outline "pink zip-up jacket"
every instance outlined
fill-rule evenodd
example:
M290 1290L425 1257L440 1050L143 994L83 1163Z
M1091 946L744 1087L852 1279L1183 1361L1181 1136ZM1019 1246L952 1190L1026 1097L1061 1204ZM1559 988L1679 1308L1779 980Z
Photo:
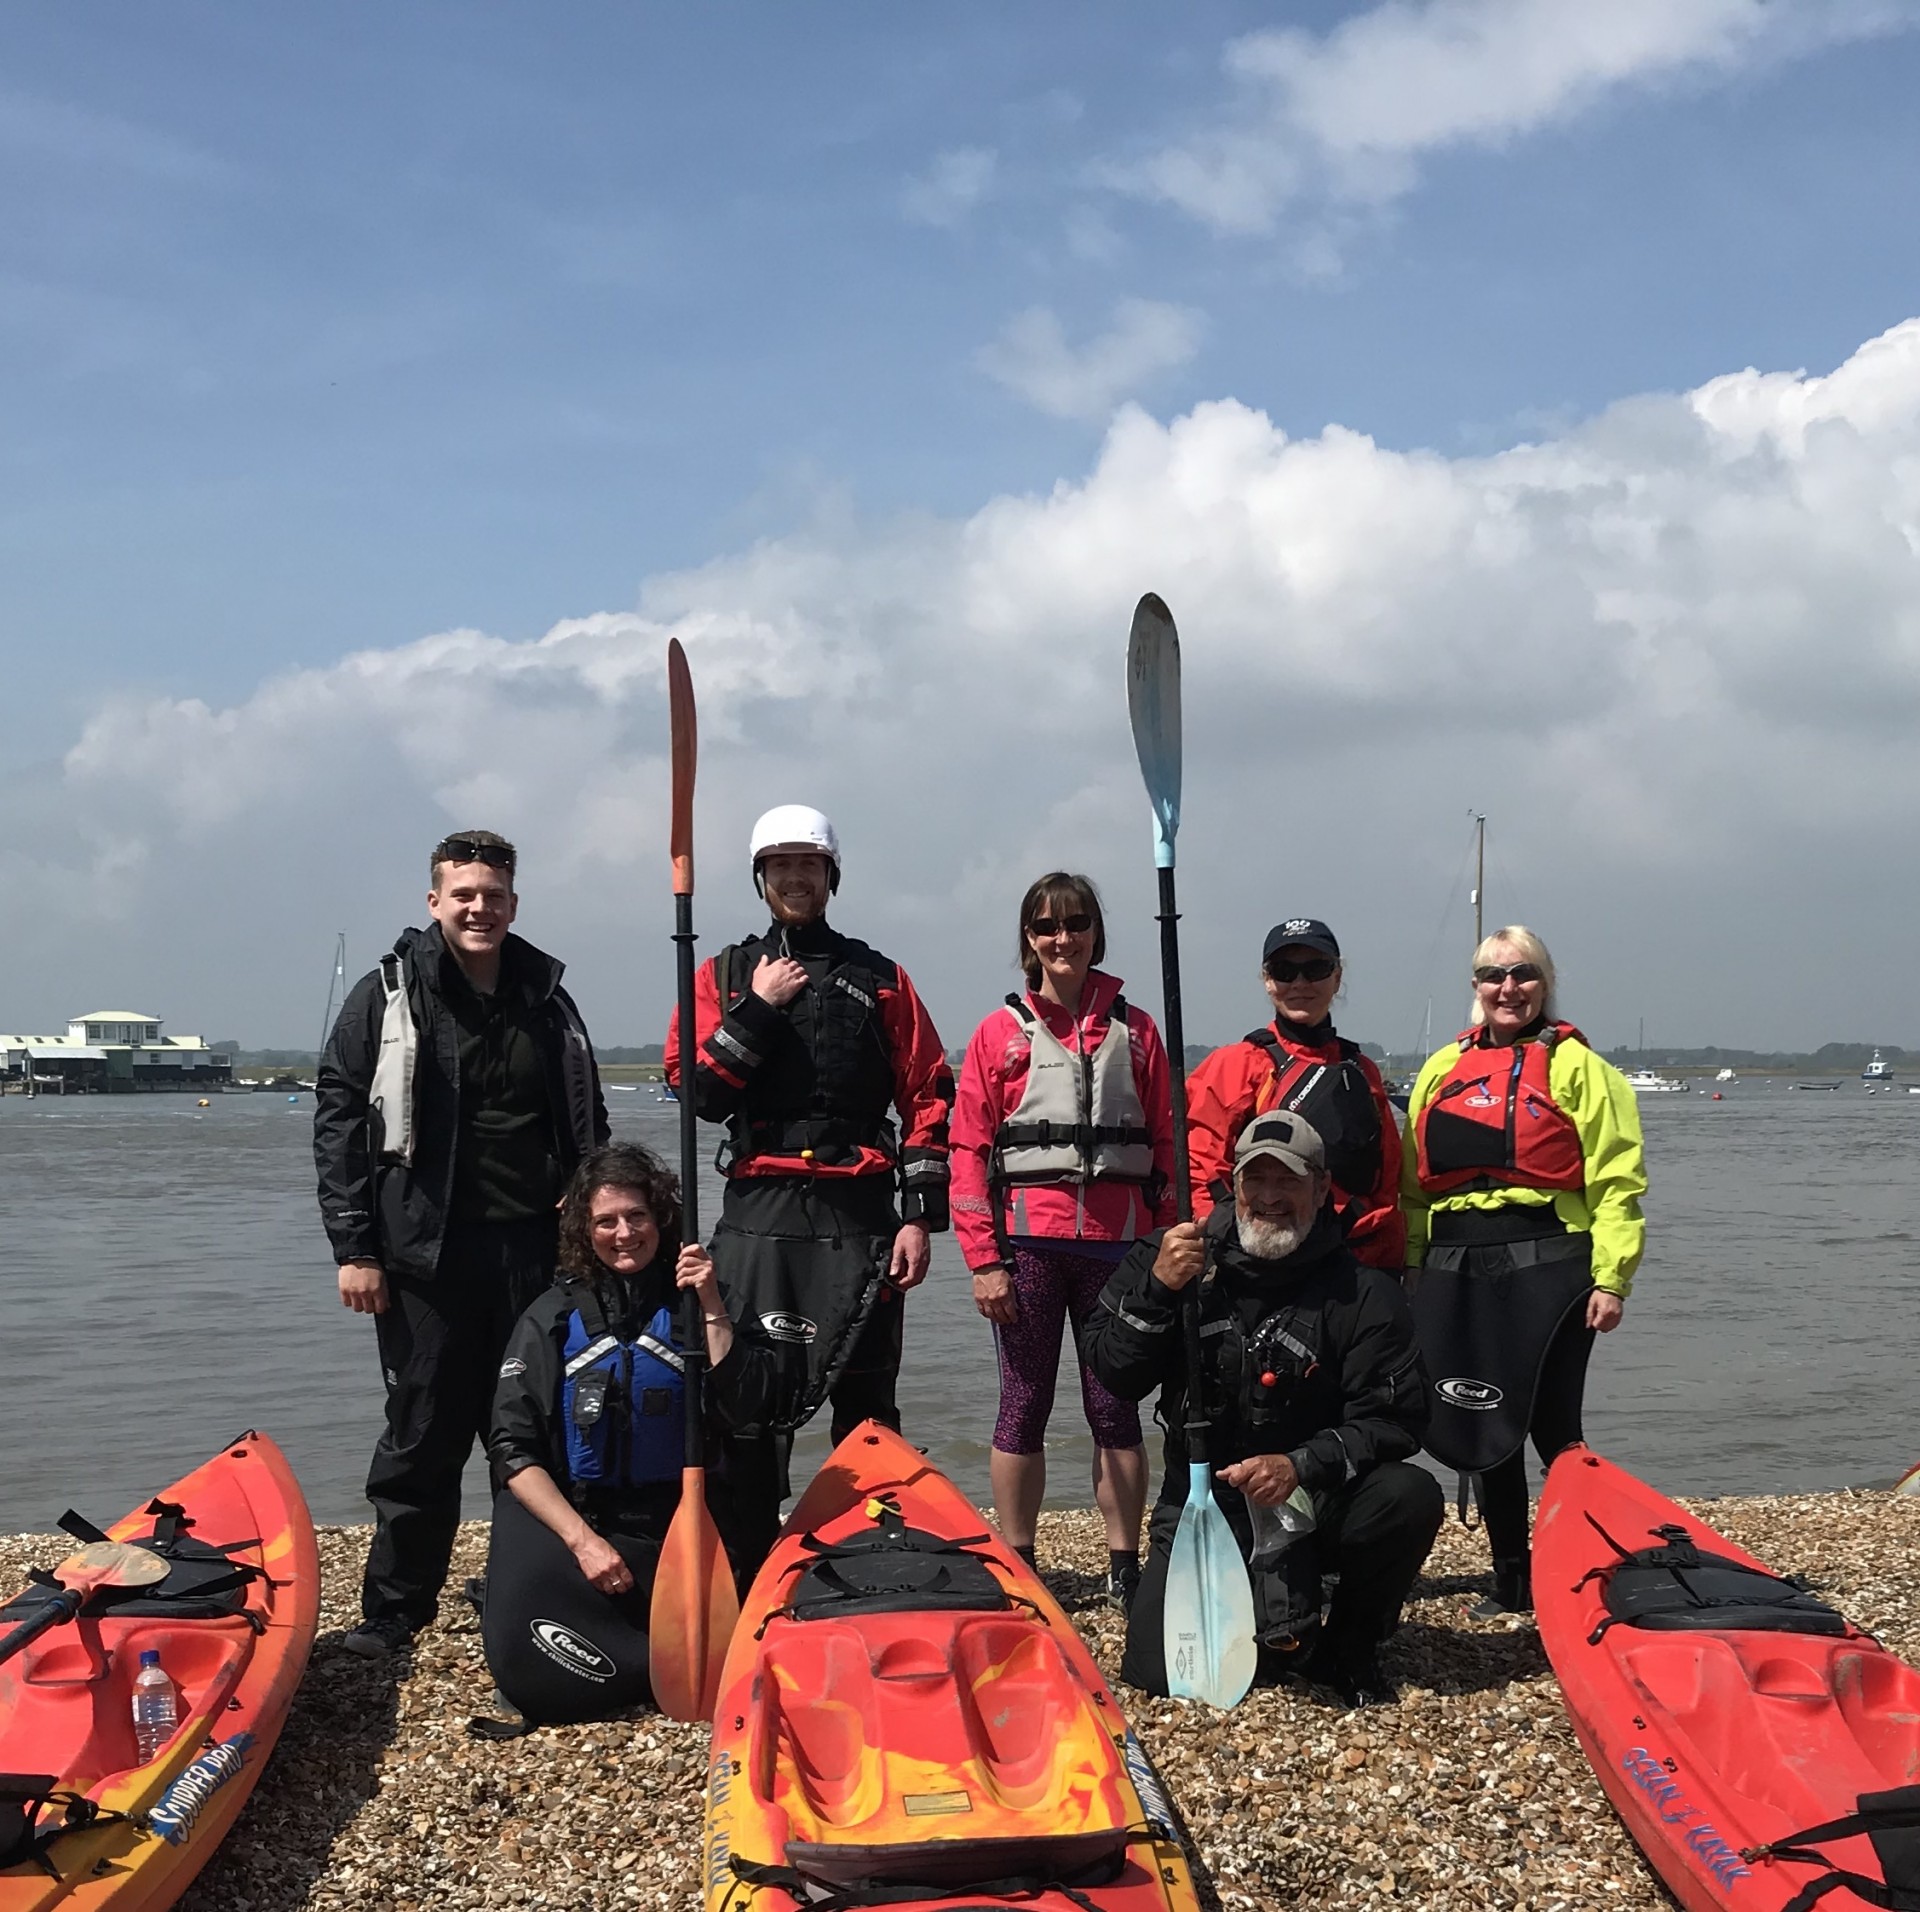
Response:
M1174 1156L1168 1058L1152 1016L1129 1001L1126 1021L1136 1087L1151 1136L1157 1183L1152 1187L1129 1183L1027 1184L1002 1191L1002 1222L1009 1233L1061 1240L1129 1241L1174 1221ZM970 1040L960 1074L951 1127L951 1201L953 1225L969 1269L979 1270L1002 1262L988 1177L994 1137L1023 1096L1031 1056L1029 1041L1012 1009L1003 1004L981 1023ZM1028 989L1024 1001L1064 1047L1075 1053L1092 1053L1106 1038L1121 981L1096 969L1088 973L1077 1023L1064 1009Z

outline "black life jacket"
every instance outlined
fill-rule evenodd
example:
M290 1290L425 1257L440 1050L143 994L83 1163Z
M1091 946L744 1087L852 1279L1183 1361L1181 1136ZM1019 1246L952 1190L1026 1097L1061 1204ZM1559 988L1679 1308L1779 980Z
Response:
M1277 1108L1301 1115L1322 1136L1330 1176L1339 1195L1360 1195L1371 1190L1379 1174L1381 1133L1378 1107L1361 1062L1358 1044L1337 1037L1338 1061L1298 1055L1281 1042L1271 1024L1250 1033L1244 1040L1268 1052L1274 1075L1256 1096L1255 1115Z
M781 1010L784 1030L751 1078L728 1133L733 1163L755 1155L807 1157L827 1166L852 1162L863 1147L897 1155L890 1110L896 1094L893 1059L880 1007L881 990L898 988L898 966L856 939L826 931L821 951L789 948L790 938L776 926L758 937L727 947L715 959L716 985L723 1014L749 990L754 969L762 958L791 955L808 967L810 982Z
M568 1475L574 1489L620 1491L664 1484L680 1479L684 1456L684 1361L673 1340L673 1313L664 1305L639 1329L623 1336L613 1328L591 1280L567 1283L571 1307L564 1344L559 1411L566 1442Z
M1260 1437L1269 1429L1293 1425L1299 1420L1302 1394L1319 1371L1319 1311L1282 1304L1260 1317L1251 1329L1245 1326L1237 1309L1202 1323L1203 1353L1209 1404L1228 1413L1239 1442L1253 1452L1263 1451Z

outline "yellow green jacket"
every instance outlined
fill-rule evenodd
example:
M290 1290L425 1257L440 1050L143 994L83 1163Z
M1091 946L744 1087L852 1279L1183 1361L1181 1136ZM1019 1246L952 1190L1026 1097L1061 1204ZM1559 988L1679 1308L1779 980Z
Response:
M1574 1124L1580 1138L1586 1179L1580 1192L1513 1187L1429 1197L1418 1182L1418 1118L1461 1056L1460 1043L1450 1042L1428 1059L1416 1079L1404 1128L1401 1201L1407 1220L1407 1264L1421 1267L1428 1247L1432 1209L1492 1209L1552 1204L1565 1227L1592 1235L1592 1271L1597 1287L1626 1298L1643 1253L1645 1226L1641 1203L1647 1184L1637 1096L1622 1074L1579 1040L1561 1039L1550 1050L1548 1080L1552 1095Z

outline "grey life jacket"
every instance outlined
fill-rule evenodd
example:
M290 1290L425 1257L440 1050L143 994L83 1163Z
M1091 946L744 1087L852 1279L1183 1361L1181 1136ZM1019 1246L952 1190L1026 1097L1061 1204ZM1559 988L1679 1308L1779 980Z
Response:
M1095 1182L1150 1183L1154 1178L1152 1140L1135 1082L1125 999L1117 995L1111 1005L1108 1032L1097 1049L1089 1053L1068 1051L1018 993L1006 997L1030 1045L1030 1064L1021 1099L997 1130L989 1176L995 1185L1041 1182L1085 1186Z
M369 1099L381 1122L383 1156L411 1165L415 1146L414 1081L418 1052L418 1034L407 995L406 980L399 954L390 952L381 958L380 971L385 997L378 1048Z

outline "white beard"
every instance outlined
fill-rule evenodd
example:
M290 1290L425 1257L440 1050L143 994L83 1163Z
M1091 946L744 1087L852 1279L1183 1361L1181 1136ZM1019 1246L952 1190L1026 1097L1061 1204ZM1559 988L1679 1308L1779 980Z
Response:
M1236 1205L1236 1221L1240 1244L1247 1254L1260 1260L1279 1260L1288 1257L1300 1246L1310 1226L1292 1222L1272 1222L1253 1218L1244 1207Z

